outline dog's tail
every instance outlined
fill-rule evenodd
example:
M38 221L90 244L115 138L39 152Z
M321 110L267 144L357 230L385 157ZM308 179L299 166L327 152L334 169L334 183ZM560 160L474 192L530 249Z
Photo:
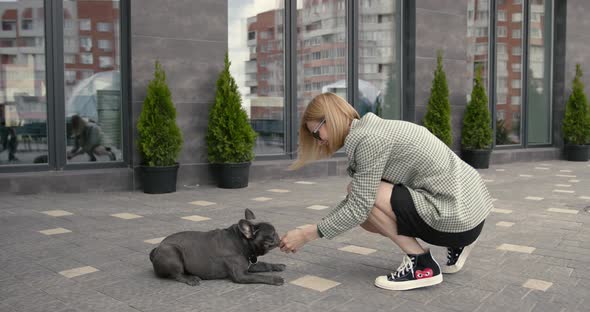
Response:
M150 261L153 262L153 260L157 251L158 247L157 247L153 249L152 249L149 255Z

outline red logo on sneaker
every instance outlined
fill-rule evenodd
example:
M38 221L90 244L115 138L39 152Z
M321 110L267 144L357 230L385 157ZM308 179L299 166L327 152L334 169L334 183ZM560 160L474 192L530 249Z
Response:
M417 270L415 273L416 280L417 279L429 278L433 276L433 271L431 268L427 268L423 270Z

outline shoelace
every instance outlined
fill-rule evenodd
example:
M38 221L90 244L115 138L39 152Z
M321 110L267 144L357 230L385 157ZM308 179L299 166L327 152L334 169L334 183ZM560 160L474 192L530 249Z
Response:
M454 259L456 262L456 259L461 253L464 247L459 247L461 248L447 248L447 259L448 259L447 263L449 264L453 262Z
M394 279L398 278L405 275L408 271L412 272L413 275L414 261L415 257L410 257L406 255L403 259L402 262L396 271L396 272L391 273L391 278Z

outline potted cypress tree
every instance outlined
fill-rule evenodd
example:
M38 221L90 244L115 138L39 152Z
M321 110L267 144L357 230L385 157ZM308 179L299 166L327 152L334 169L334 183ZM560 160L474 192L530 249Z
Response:
M433 83L431 89L431 93L427 107L427 111L423 121L424 126L448 146L452 146L452 136L450 110L449 91L447 84L446 75L443 68L442 61L442 51L439 50L437 54L437 67L434 73Z
M212 171L217 175L218 188L242 188L248 186L249 172L251 161L254 157L253 149L255 144L256 134L249 123L247 113L242 107L242 100L236 83L230 72L230 62L227 52L225 58L225 67L221 72L217 82L216 99L209 113L208 131L206 137L208 149L208 160L217 170Z
M563 122L563 135L565 146L566 159L570 161L588 161L589 157L590 129L590 113L586 96L584 92L584 86L581 80L582 72L580 64L576 64L576 74L573 83L572 92L566 105L565 116Z
M491 119L489 111L486 92L481 79L481 66L479 66L476 73L475 84L472 91L470 101L467 106L464 114L463 121L461 144L462 150L461 154L464 161L476 169L489 167L489 162L491 151L492 138Z
M142 157L141 176L144 193L155 194L175 192L178 167L176 160L182 146L183 140L181 132L176 123L176 110L172 102L171 93L166 82L166 75L160 63L156 60L154 79L149 82L146 96L137 126L139 134L138 145Z

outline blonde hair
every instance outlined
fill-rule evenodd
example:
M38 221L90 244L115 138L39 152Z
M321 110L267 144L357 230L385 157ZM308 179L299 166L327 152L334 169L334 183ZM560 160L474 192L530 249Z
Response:
M357 111L345 100L333 93L323 93L312 99L306 108L301 119L299 134L298 159L288 168L291 170L299 169L310 161L328 158L342 147L351 123L353 119L359 119L360 117ZM325 118L325 126L328 132L328 144L320 145L314 138L311 132L307 127L307 122L312 121L320 122Z

